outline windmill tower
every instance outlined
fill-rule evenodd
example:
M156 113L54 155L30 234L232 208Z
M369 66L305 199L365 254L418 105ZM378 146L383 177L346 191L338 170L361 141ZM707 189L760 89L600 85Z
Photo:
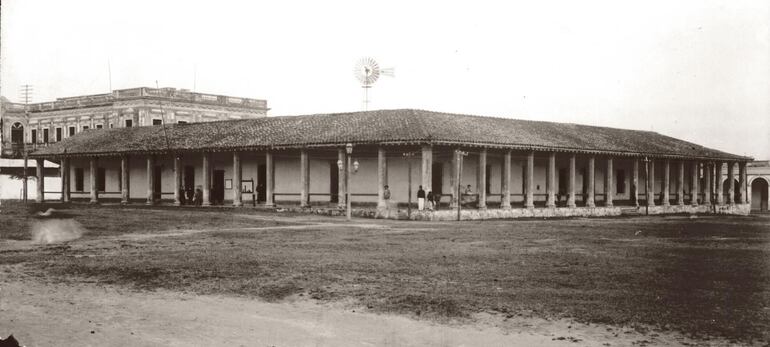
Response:
M353 71L355 77L362 85L364 92L363 107L365 111L368 110L369 99L368 92L369 90L378 79L380 75L394 77L394 68L380 68L379 64L371 57L364 57L355 63Z

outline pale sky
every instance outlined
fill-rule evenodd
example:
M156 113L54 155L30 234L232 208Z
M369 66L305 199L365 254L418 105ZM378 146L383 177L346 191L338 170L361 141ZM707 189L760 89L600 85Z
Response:
M149 0L116 1L58 0L7 0L2 3L2 57L0 94L18 102L20 84L34 84L34 101L48 101L60 97L110 92L110 72L113 89L161 86L192 89L202 92L267 99L271 116L362 110L363 91L351 72L354 64L362 56L372 56L384 67L395 67L396 77L381 77L370 91L370 108L409 108L616 127L654 131L732 153L770 160L770 1L534 1L521 2L445 1L195 1Z

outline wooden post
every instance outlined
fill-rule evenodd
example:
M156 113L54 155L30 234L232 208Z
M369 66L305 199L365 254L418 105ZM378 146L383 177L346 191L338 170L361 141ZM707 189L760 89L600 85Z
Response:
M507 150L503 156L502 173L501 190L502 194L501 201L501 209L511 209L510 192L511 164L511 150Z
M556 184L555 175L556 177L556 156L555 152L549 152L548 163L546 175L547 176L546 185L547 196L546 207L552 208L556 206L555 198Z
M595 207L595 156L591 154L588 159L587 176L587 186L586 188L587 194L586 207Z
M265 205L267 207L273 207L275 206L273 189L274 191L274 165L272 153L268 150L265 154L266 174L265 180L266 184L265 189L266 194Z

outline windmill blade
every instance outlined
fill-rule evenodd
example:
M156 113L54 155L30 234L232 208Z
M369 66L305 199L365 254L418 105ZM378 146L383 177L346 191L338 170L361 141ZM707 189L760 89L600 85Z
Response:
M395 68L393 67L389 68L383 68L380 70L380 74L384 76L393 77L395 77Z

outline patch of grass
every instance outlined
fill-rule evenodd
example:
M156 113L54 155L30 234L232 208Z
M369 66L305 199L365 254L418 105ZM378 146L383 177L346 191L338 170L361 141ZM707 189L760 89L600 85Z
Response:
M63 279L91 278L141 289L161 288L188 292L243 295L276 302L296 293L320 300L354 300L376 311L401 313L439 319L465 317L475 312L496 311L504 314L551 318L567 317L585 322L676 330L695 336L718 336L743 342L770 341L770 216L733 217L667 218L568 219L555 221L492 221L469 223L366 221L388 226L378 229L311 227L299 230L281 229L215 231L260 225L273 225L267 215L257 214L258 220L228 211L153 210L110 208L84 208L71 211L83 224L99 222L107 230L90 236L88 245L75 241L72 248L42 248L13 253L0 252L0 262L26 263L27 268ZM99 242L101 236L152 230L168 230L173 225L214 231L171 237ZM318 222L341 220L320 218Z

